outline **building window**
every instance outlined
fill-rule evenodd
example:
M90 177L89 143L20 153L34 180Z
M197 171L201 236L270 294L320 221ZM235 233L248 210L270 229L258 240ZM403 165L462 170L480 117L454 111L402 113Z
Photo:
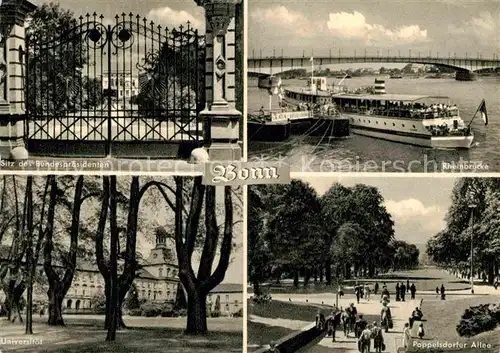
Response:
M83 296L85 296L85 290L83 290L82 293Z
M167 291L167 297L170 297L171 292L169 291Z
M229 302L229 295L226 295L226 302Z
M67 302L67 308L70 309L71 309L72 305L72 301L70 298Z
M160 268L159 271L159 277L162 277L163 275L163 268Z

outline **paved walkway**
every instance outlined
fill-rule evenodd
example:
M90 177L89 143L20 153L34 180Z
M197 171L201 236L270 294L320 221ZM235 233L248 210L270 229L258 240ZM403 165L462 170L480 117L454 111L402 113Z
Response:
M415 307L419 305L419 299L402 302L391 302L389 306L393 317L393 323L394 327L387 333L384 332L384 342L386 346L385 352L393 353L397 352L397 348L402 345L403 330L404 326ZM336 337L343 341L339 342L332 342L331 337L325 337L319 344L319 345L332 348L348 348L347 352L359 352L357 348L357 341L354 337L344 338L342 332L338 331ZM380 315L380 311L383 306L377 301L372 301L362 306L358 306L361 314L370 315ZM373 349L373 341L372 343L372 351Z
M386 347L385 353L397 353L397 347L402 345L403 330L404 326L415 307L419 305L421 298L417 296L415 300L409 300L402 302L391 301L390 305L394 327L388 333L384 333L384 340ZM322 347L330 348L348 353L359 353L357 346L357 340L352 335L346 338L339 329L336 334L336 342L332 342L332 337L324 337L316 346L309 349L307 353L314 353L317 346L318 350ZM327 293L322 293L318 294L295 294L291 296L287 294L275 294L272 299L288 301L290 296L293 302L305 302L332 305L335 303L335 296ZM374 315L379 316L382 306L379 301L379 296L372 295L370 300L361 299L360 304L356 304L359 313L366 315ZM339 306L346 307L352 302L356 302L354 295L347 295L339 299Z

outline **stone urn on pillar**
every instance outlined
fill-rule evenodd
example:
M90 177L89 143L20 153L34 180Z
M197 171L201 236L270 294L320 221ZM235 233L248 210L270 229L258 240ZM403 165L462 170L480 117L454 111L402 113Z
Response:
M26 122L25 107L25 92L26 64L24 59L25 45L25 32L24 25L27 13L36 9L36 5L26 0L3 0L0 4L0 159L28 159L28 153L25 146L25 130L24 126Z
M206 44L206 81L205 85L206 95L206 108L200 113L204 120L204 149L208 150L210 160L240 160L242 156L241 148L239 144L240 129L239 125L243 114L236 109L236 96L235 92L236 78L236 29L236 6L241 6L241 0L195 0L196 4L205 8L206 28L205 40Z

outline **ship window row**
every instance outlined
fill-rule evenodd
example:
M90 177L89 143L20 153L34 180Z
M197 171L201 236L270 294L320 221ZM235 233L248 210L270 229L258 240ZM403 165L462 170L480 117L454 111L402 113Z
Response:
M366 119L360 120L362 119L358 118L358 122L368 123L371 124L371 120L364 120ZM401 124L402 127L405 127L405 124ZM412 125L413 128L416 128L416 125ZM394 126L396 126L396 124L394 123L391 124ZM375 121L375 124L378 124L378 121ZM386 121L385 123L384 121L384 125L387 125Z

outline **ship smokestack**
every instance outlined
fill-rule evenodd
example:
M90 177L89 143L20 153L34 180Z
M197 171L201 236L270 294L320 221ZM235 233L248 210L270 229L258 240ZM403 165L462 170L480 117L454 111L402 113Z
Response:
M385 94L385 81L383 80L375 79L375 83L374 88L375 86L375 94Z

